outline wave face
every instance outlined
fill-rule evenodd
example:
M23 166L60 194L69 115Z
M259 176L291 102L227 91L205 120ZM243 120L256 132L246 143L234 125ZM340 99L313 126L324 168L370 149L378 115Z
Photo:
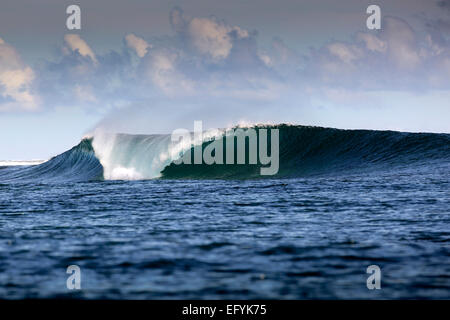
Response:
M327 128L283 125L275 126L259 126L254 128L279 129L279 172L274 176L260 176L261 165L199 165L171 164L162 170L162 177L167 178L219 179L250 178L298 177L312 174L335 173L352 170L380 170L426 164L431 164L435 161L448 164L450 160L450 134L420 133L408 133L389 131L359 130L346 130ZM203 149L207 146L209 142L204 142ZM248 144L245 149L248 153Z
M450 165L450 134L418 133L406 133L390 131L351 130L285 125L252 127L258 129L279 129L279 172L272 176L260 176L261 165L239 164L232 165L174 164L169 156L174 148L170 140L170 135L153 135L97 134L93 138L83 139L80 144L40 165L21 167L0 167L0 183L17 181L21 182L34 181L65 181L128 180L160 178L173 179L233 179L299 177L317 174L339 173L354 170L362 170L366 171L395 169L423 165ZM180 157L187 152L193 153L195 148L206 148L211 142L211 135L200 141L194 141L194 146L175 145L175 148ZM215 139L224 139L220 136L215 135ZM248 155L248 140L246 150ZM224 142L224 155L226 151Z
M88 139L83 139L78 145L67 151L41 164L32 166L18 166L0 167L0 183L9 182L19 182L23 183L32 182L80 182L98 180L103 179L103 168L96 156L92 144L92 138Z

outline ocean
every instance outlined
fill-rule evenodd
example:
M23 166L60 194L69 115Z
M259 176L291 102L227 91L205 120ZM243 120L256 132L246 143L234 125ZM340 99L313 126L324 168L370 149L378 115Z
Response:
M450 299L450 134L408 133L389 131L351 130L285 125L277 125L280 134L279 171L275 176L259 176L260 165L174 165L165 155L168 135L129 135L123 134L87 137L72 149L41 164L0 166L0 298L177 299ZM70 290L67 285L67 267L75 264L81 271L81 290ZM378 266L381 276L379 289L369 289L367 267Z

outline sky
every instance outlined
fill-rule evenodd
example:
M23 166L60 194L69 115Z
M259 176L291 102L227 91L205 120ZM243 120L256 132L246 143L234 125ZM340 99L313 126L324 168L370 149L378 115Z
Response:
M353 0L336 1L330 0L307 1L301 0L233 0L223 1L201 0L177 1L157 0L94 0L69 1L53 0L16 0L0 3L0 160L48 159L76 145L82 137L100 129L108 131L134 133L169 133L178 128L193 129L193 120L202 120L207 128L222 127L245 123L285 123L343 128L381 129L418 132L450 132L450 0L403 0L375 1ZM81 30L69 30L66 26L66 8L73 3L81 7ZM367 29L367 6L377 4L381 10L381 30Z

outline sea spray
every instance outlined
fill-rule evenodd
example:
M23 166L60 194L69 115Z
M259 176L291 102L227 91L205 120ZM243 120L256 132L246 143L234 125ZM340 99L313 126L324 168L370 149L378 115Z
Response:
M104 179L109 180L136 180L156 178L160 176L160 172L164 166L170 162L169 158L165 159L162 155L168 152L170 147L170 135L131 135L111 133L96 131L93 136L93 145L95 153L104 169Z
M151 179L160 177L163 169L172 162L175 161L194 146L200 146L205 142L218 138L222 135L222 131L218 129L211 129L199 134L193 133L193 138L187 144L185 140L173 141L172 136L168 134L148 135L134 135L106 132L98 128L93 134L93 147L98 158L104 169L104 179L109 180L134 180Z

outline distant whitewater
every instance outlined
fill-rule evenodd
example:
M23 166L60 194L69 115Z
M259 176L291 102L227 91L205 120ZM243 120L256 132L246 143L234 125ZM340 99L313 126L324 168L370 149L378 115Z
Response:
M46 162L35 165L17 166L0 165L0 183L11 182L41 181L45 182L60 181L136 180L161 178L170 179L242 179L265 178L259 174L260 165L240 164L228 165L186 164L174 165L170 156L175 146L180 157L186 152L193 152L193 148L204 148L214 139L224 139L220 136L210 136L191 146L172 145L170 135L148 135L102 134L83 139L78 145ZM409 133L390 131L358 130L347 130L317 127L282 125L256 126L255 129L262 128L279 129L280 139L279 143L280 167L278 174L267 178L283 178L298 177L317 174L335 174L356 170L391 170L399 167L429 165L450 161L450 134L422 133Z
M37 165L42 163L46 161L47 160L0 160L0 167L15 166L28 166Z

